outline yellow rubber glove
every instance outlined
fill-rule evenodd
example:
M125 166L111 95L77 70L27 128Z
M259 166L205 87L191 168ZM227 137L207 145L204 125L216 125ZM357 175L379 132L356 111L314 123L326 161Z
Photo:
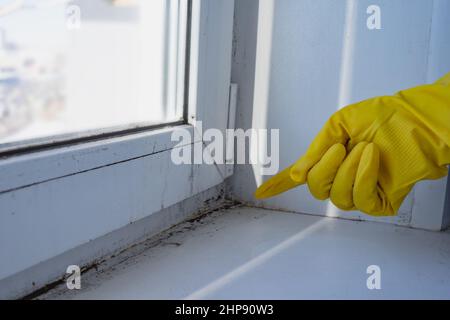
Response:
M416 182L426 179L436 179L447 175L447 166L450 162L450 73L434 84L421 86L399 92L395 95L378 97L347 106L334 114L315 138L305 154L295 163L267 181L256 192L254 197L261 199L274 196L302 184L307 183L312 195L321 200L329 198L338 207L344 210L358 210L374 216L387 216L396 214L401 204Z

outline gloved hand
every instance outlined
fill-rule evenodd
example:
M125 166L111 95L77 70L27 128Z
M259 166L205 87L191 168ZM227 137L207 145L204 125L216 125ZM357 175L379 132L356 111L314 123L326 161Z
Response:
M261 199L274 196L302 184L307 183L310 191L315 198L322 200L329 198L339 208L345 210L357 209L373 216L387 216L396 214L401 204L416 182L426 179L436 179L447 175L447 166L450 162L450 73L434 84L421 86L399 92L392 96L377 97L348 106L335 113L328 121L313 141L306 153L294 164L270 179L257 189L255 197Z

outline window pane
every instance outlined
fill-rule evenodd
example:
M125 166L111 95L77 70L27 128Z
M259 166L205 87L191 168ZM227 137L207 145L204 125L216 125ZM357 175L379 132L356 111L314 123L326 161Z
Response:
M67 138L81 133L99 129L106 131L125 127L144 126L182 120L183 109L187 8L187 0L0 0L0 148L32 141L43 141L62 135Z

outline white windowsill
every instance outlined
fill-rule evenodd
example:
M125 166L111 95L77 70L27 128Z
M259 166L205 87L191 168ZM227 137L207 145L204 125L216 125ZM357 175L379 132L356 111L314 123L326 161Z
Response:
M37 299L278 299L450 299L450 279L448 268L450 261L450 233L425 231L372 222L359 222L252 208L241 207L214 213L199 220L186 222L169 231L128 250L82 275L82 290L68 290L65 283ZM377 265L381 270L381 290L368 290L367 285L367 267Z

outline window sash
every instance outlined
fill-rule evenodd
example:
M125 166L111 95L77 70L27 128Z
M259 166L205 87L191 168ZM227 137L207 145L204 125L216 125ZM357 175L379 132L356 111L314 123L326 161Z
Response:
M189 74L190 67L189 63L192 16L192 0L178 0L178 13L176 29L178 34L175 44L180 52L170 57L174 67L168 76L175 85L169 92L178 101L182 101L182 119L178 121L170 121L158 123L150 122L146 121L106 127L62 134L51 135L43 137L27 139L19 141L0 143L0 157L6 157L55 148L116 137L148 131L156 130L167 127L172 127L188 124Z

